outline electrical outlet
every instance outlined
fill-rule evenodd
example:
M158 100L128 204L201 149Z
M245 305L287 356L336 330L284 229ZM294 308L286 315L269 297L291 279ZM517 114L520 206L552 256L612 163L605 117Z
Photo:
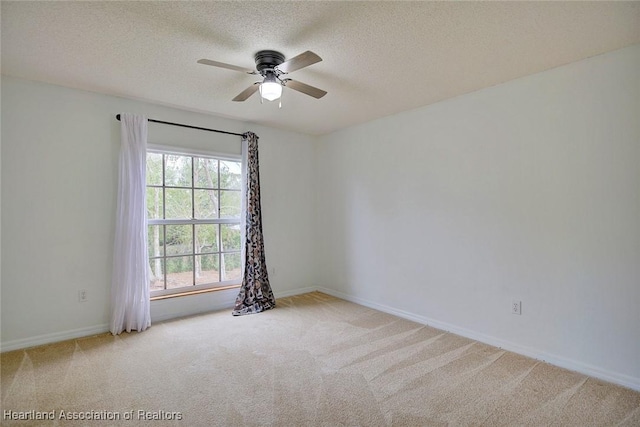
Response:
M87 292L88 291L83 289L78 291L78 301L81 302L85 302L88 300L88 296Z
M512 314L521 315L521 301L512 300L512 308L511 310Z

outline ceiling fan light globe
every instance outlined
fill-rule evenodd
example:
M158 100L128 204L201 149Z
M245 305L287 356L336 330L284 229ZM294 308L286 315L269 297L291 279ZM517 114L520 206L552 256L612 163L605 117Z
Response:
M260 86L260 91L261 97L269 101L273 101L281 97L282 91L282 87L280 83L274 82L263 82Z

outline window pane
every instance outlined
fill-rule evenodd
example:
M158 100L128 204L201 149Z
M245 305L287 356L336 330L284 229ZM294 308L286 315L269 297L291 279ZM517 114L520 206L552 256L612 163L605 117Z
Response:
M196 157L194 160L194 173L195 185L196 187L211 188L218 188L218 160L214 159L200 158Z
M240 228L240 224L221 224L221 235L222 251L240 250L241 246L240 239L241 241Z
M193 285L193 256L187 257L177 257L167 258L166 262L167 276L167 289L171 289Z
M169 154L165 154L165 185L170 186L191 187L192 177L191 163L193 159L189 156L184 156Z
M205 219L218 218L218 201L217 190L194 190L195 208L195 219Z
M186 154L147 153L146 189L147 218L161 224L149 226L147 243L149 256L150 290L174 290L179 292L195 284L215 284L221 281L237 281L240 277L240 224L174 224L167 223L162 220L215 220L223 218L239 221L241 207L241 162L194 156Z
M229 189L241 189L241 162L225 161L220 160L220 188Z
M164 245L163 230L163 226L159 225L149 225L148 228L148 249L149 257L158 257L164 255Z
M150 290L152 291L165 289L164 284L164 259L150 259L150 269L151 273L149 277L149 282Z
M241 205L240 202L240 191L228 191L220 190L220 218L239 218L240 216Z
M193 239L192 231L193 232L192 225L166 225L166 255L168 256L186 254L191 254L193 249L192 245Z
M162 154L158 153L147 153L146 170L146 185L162 185Z
M195 224L196 234L196 243L195 247L196 253L207 253L218 252L218 224Z
M154 187L147 187L146 191L147 195L146 201L147 209L147 217L150 219L163 219L163 205L162 188Z
M196 285L215 283L219 282L219 254L214 255L200 255L196 256Z
M192 207L191 190L183 189L175 189L167 188L165 191L165 219L192 219Z
M235 253L227 254L221 253L222 275L222 281L235 280L239 280L241 277L241 272L240 253Z

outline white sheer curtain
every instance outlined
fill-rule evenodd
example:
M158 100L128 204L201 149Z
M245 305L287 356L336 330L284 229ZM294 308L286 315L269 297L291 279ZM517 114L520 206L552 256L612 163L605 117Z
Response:
M148 123L146 117L126 113L121 115L121 145L119 161L119 180L117 196L116 227L112 283L112 306L110 330L114 335L133 330L142 331L150 326L150 307L148 267L146 208L146 156Z

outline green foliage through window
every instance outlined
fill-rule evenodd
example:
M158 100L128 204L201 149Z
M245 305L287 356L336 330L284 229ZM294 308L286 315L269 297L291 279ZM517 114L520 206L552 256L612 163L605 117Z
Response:
M241 162L214 158L169 153L149 152L147 156L147 192L146 196L147 216L149 221L148 238L150 278L150 290L155 291L182 288L192 286L234 282L241 278L240 247L240 210Z

